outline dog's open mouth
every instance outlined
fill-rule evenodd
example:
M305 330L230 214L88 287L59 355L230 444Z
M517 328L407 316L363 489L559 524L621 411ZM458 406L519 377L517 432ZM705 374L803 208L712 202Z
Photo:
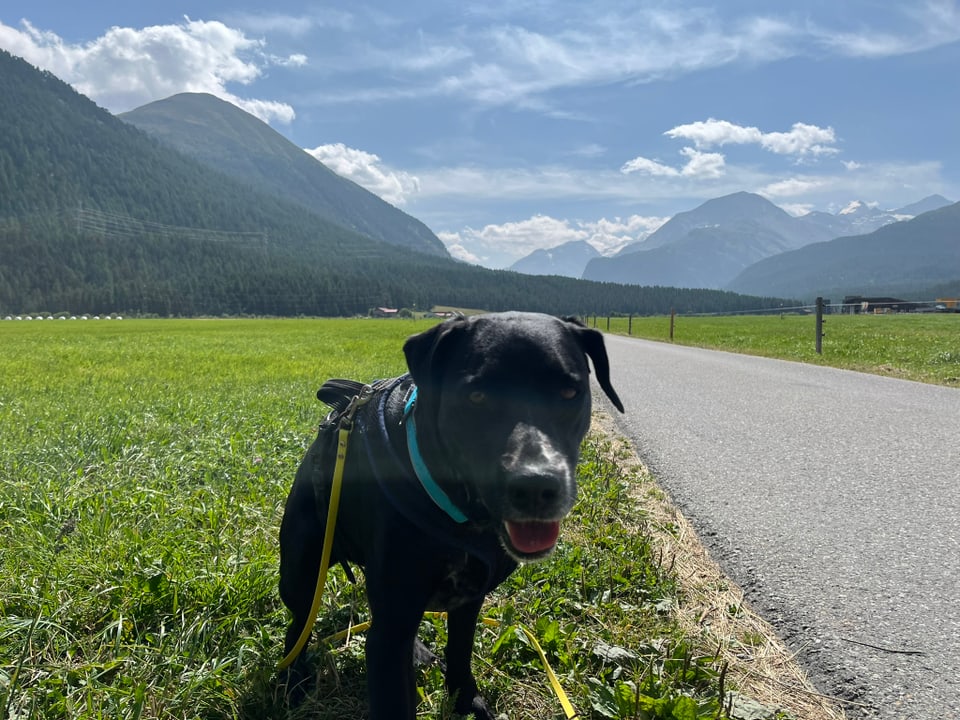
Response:
M560 525L559 521L550 521L528 520L526 521L506 521L505 524L511 545L517 551L525 555L538 555L546 553L552 549L558 540Z

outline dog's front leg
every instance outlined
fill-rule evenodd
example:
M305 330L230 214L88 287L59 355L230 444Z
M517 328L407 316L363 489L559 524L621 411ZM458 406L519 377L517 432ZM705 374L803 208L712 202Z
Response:
M371 720L414 720L416 716L417 698L413 660L415 639L429 598L425 590L429 585L403 573L404 565L399 557L391 564L385 557L385 564L393 572L381 572L379 568L368 566L366 574L372 625L368 633L366 644L367 683Z
M384 622L381 615L371 626L366 643L367 680L370 711L370 720L396 719L401 720L414 720L416 714L417 698L413 664L413 647L419 620L414 623L405 623L401 626Z
M448 612L448 641L445 653L447 666L445 680L448 692L451 696L456 698L454 710L461 715L472 715L479 720L492 720L493 716L485 701L480 697L471 666L472 654L477 623L483 600L482 595L478 600L470 602Z

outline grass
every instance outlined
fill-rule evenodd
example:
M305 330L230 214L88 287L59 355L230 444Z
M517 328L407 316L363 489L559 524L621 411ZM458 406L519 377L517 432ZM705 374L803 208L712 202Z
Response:
M362 643L357 639L327 651L314 643L318 690L300 709L288 708L273 679L288 618L277 596L277 533L283 504L298 463L324 410L314 391L327 377L377 378L403 372L402 340L431 323L393 320L128 320L0 323L0 690L0 718L362 718L365 712ZM677 621L685 594L662 551L651 540L646 517L631 491L646 480L615 456L604 436L593 435L585 444L580 471L581 497L554 558L521 570L493 596L487 613L502 625L481 630L476 656L478 678L490 703L513 719L563 717L520 623L534 630L582 718L723 718L723 663ZM362 593L335 570L325 595L320 632L333 632L366 617ZM450 718L439 669L427 667L419 678L424 717ZM442 644L445 631L441 620L425 620L423 637Z
M677 316L675 320L674 343L811 363L955 387L960 386L960 314L888 314L884 315L826 315L821 356L815 352L815 321L813 316L797 315L696 317ZM609 331L621 334L629 333L636 337L669 341L669 317L634 317L631 321L621 317L609 319ZM607 330L607 318L596 319L597 328Z

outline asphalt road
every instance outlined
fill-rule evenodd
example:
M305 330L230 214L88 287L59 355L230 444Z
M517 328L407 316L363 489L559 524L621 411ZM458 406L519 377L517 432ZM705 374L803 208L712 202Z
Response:
M674 502L694 524L714 558L745 591L749 602L777 630L821 692L851 701L844 706L849 718L960 720L960 390L808 365L670 345L607 335L612 381L628 411L623 417L601 399Z

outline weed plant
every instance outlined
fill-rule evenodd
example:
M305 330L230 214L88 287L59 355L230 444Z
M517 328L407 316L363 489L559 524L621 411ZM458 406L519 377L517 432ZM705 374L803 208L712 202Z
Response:
M295 469L325 409L315 398L316 389L327 377L378 378L403 372L402 340L430 323L398 320L146 321L7 323L0 325L0 664L0 720L32 718L363 718L366 711L362 638L327 647L315 641L308 650L317 668L316 689L300 708L289 708L274 678L288 618L277 592L278 524ZM720 681L713 657L684 640L670 614L679 597L674 579L646 541L643 518L626 491L633 479L606 453L602 438L587 440L580 469L581 497L552 560L519 570L493 597L486 612L501 625L480 630L475 657L478 679L491 704L511 718L564 717L520 624L536 633L581 718L720 718ZM329 580L317 634L325 635L367 618L363 592L335 568ZM428 717L451 717L439 668L427 667L419 675L422 712ZM430 645L444 643L444 621L428 618L421 634Z

